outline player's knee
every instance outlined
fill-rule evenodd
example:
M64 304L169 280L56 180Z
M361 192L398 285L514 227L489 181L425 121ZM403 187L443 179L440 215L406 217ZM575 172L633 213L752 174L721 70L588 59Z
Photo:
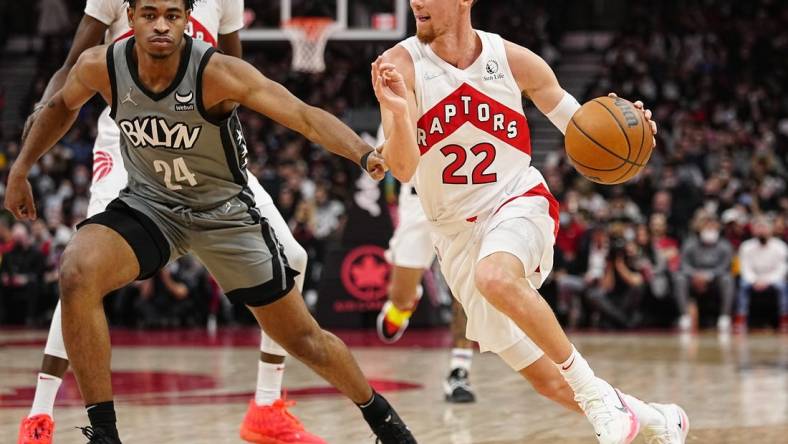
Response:
M61 300L65 303L69 302L73 297L81 293L90 278L88 267L82 255L74 251L67 248L63 254L59 271L59 280Z
M517 284L516 277L496 266L491 262L486 262L482 261L477 265L474 277L476 286L483 296L496 306L507 303L507 299L517 294L514 289Z

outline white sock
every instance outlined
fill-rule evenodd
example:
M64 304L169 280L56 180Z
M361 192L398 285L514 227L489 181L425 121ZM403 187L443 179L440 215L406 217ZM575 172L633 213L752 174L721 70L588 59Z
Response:
M573 347L573 351L569 357L565 362L558 364L560 372L573 390L574 394L580 391L591 382L595 380L595 374L586 361L578 351Z
M620 393L629 407L633 410L642 426L649 427L664 427L666 424L666 419L663 414L646 403L635 397L624 393Z
M473 355L473 350L464 348L453 348L451 353L450 368L451 370L458 369L462 369L469 373L470 371Z
M52 417L54 404L57 393L62 382L62 379L45 373L38 373L38 377L35 394L29 417L39 414L46 414Z
M271 405L281 396L281 390L285 364L274 364L258 361L258 371L257 386L255 396L255 402L258 406Z

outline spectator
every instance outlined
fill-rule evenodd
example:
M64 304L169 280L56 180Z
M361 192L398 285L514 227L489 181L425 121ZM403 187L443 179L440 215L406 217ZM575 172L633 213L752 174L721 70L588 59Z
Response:
M731 273L731 266L733 251L729 242L720 236L720 226L715 217L706 215L700 222L698 236L690 238L686 243L682 251L681 263L682 271L680 282L676 292L681 315L690 317L690 326L698 326L700 321L698 301L690 300L690 296L710 298L717 292L720 296L720 300L715 308L718 312L717 327L720 332L730 331L731 323L730 317L734 293L734 282ZM710 306L714 304L709 302L703 305ZM686 322L684 317L679 324Z
M780 329L788 334L788 287L786 283L786 274L788 270L788 246L781 240L773 236L771 223L765 216L760 216L753 221L753 233L755 237L743 242L739 250L739 257L741 273L740 284L737 301L738 306L735 327L735 331L744 331L747 327L750 304L750 297L754 294L760 297L766 293L777 293L780 318Z
M5 321L18 323L23 321L25 325L37 325L41 320L37 319L39 299L41 291L41 284L45 269L45 262L43 254L36 248L27 226L21 223L17 223L12 226L11 237L13 245L8 253L3 256L3 260L0 266L0 282L3 288L0 304L0 316L4 315L2 307L24 306L22 319L15 317L14 313L21 313L17 310L10 312Z

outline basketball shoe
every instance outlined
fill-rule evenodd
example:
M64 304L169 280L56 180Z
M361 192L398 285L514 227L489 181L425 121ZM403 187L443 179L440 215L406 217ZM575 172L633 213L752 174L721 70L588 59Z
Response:
M413 313L413 309L409 310L399 310L391 301L387 301L382 308L377 318L377 330L379 338L385 343L390 344L398 341L403 335L409 324L409 320Z
M277 400L270 406L258 406L252 398L240 429L240 437L246 442L261 444L327 444L324 440L306 431L301 423L287 408L296 405L294 401Z
M594 380L587 384L580 390L575 393L575 399L583 411L595 430L599 444L629 444L635 439L639 430L639 422L637 416L622 398L616 389L602 379L594 378Z
M39 414L29 417L25 417L20 424L18 439L17 444L51 444L55 426L52 417L46 414Z
M468 373L465 369L459 368L453 369L444 382L444 386L445 398L447 402L456 403L470 403L475 402L475 396L471 388Z
M405 424L394 410L390 409L386 421L372 428L373 432L377 438L376 443L385 444L417 444L417 442Z
M666 421L665 426L659 427L651 427L647 426L643 428L643 434L646 439L646 444L684 444L689 430L689 420L684 410L679 406L675 404L665 404L649 403L649 405L658 411L665 417Z
M89 440L87 444L121 444L121 441L117 438L111 437L104 433L104 431L100 429L95 429L90 426L85 427L79 427L85 437L87 437Z

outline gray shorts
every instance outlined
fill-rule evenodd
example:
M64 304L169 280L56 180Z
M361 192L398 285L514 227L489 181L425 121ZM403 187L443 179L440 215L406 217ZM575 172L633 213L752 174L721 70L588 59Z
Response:
M286 295L294 287L294 277L299 274L290 268L284 252L267 220L260 215L251 196L240 195L213 209L202 211L194 211L185 207L173 207L159 203L148 201L123 191L120 197L109 204L106 210L83 222L80 226L93 223L109 227L124 237L134 251L140 266L140 279L149 278L169 262L188 253L193 253L206 267L232 302L255 306L267 305Z

